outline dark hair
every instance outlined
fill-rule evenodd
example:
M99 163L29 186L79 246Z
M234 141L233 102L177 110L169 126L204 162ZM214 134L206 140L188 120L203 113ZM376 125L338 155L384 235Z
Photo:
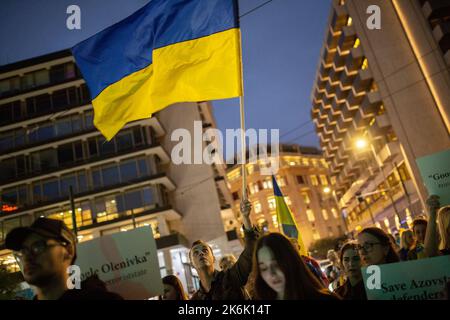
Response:
M163 284L169 285L173 287L177 293L177 299L175 300L188 300L187 294L185 292L182 285L181 281L176 276L172 275L167 275L169 276L165 276L162 280Z
M415 227L419 225L424 225L426 228L428 223L426 219L422 218L417 218L413 220L412 225L412 227L413 231Z
M284 299L289 300L316 299L326 296L324 295L333 296L323 286L306 265L298 252L294 247L290 240L280 233L270 233L258 239L254 253L253 264L255 279L254 288L255 294L255 298L261 300L275 300L277 295L275 291L268 286L262 277L259 269L258 252L262 247L269 247L273 255L285 277L286 282Z
M375 227L369 227L364 229L358 234L367 233L375 237L382 244L380 245L386 246L389 248L388 253L385 260L385 263L392 263L401 261L397 253L394 248L391 240L387 234L382 229Z
M352 249L358 252L358 246L356 242L352 240L343 244L343 245L340 250L339 257L342 265L343 258L343 254L345 253L345 251Z

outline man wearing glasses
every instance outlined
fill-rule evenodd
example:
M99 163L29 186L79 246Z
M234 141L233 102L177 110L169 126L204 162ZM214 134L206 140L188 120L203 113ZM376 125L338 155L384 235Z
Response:
M67 282L69 275L67 271L68 267L74 263L76 259L76 239L71 230L67 227L63 221L44 218L39 218L29 227L22 227L16 228L9 232L5 240L5 244L6 248L12 250L22 272L25 281L29 284L35 287L36 294L35 299L40 300L105 299L121 299L121 297L113 293L107 292L105 286L98 278L90 280L91 288L82 285L90 282L81 282L81 290L74 289L68 291ZM94 281L95 288L92 286Z

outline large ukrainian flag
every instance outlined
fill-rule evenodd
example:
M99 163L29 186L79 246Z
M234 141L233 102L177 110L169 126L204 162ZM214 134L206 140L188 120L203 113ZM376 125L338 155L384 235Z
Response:
M90 90L94 112L94 124L109 141L128 122L149 117L155 112L177 102L192 102L230 98L242 96L241 64L240 55L240 33L238 21L238 9L236 0L153 0L130 16L76 45L72 50L77 64Z
M284 235L289 238L296 239L300 248L300 254L304 256L308 256L308 254L297 225L291 211L285 202L283 195L278 185L274 176L272 175L273 186L276 203L276 207L278 222Z

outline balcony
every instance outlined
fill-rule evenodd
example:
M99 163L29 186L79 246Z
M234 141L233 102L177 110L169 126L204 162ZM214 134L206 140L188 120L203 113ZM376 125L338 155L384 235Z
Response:
M329 78L330 76L330 80L332 83L336 83L335 85L338 89L338 84L335 82L338 82L340 78L343 71L336 71L336 69L333 69L330 73Z
M328 65L328 64L332 63L333 60L336 53L336 50L334 49L329 50L326 48L324 48L324 52L322 58L324 62L324 63Z
M372 116L378 112L382 103L380 94L377 90L373 92L369 92L366 96L365 94L364 99L361 104L361 108L360 108L363 115L363 116L367 117L368 116Z
M385 145L378 154L378 156L379 160L383 163L393 160L396 155L400 154L400 152L401 152L399 143L395 141L396 142L390 142Z
M339 37L339 33L337 33L332 29L330 27L328 34L326 42L326 45L327 51L331 51L336 49Z
M336 99L340 100L344 100L347 99L348 96L350 91L349 89L345 90L340 86L338 86L335 92L335 95Z
M357 93L366 92L370 90L370 87L373 81L373 77L372 72L368 69L366 69L362 70L362 69L358 71L358 75L357 75L353 84L354 89Z
M422 4L422 12L423 12L426 19L431 20L442 19L450 16L450 4L448 1L438 0L427 0L425 1L421 0Z
M433 31L433 35L436 40L438 43L444 55L450 50L450 20L449 20L445 22L443 21L439 23L434 27Z
M350 50L354 45L356 38L356 32L353 26L344 26L338 42L338 46L340 53L341 54Z
M346 6L342 6L333 4L333 15L330 22L333 32L340 32L345 25L347 21L348 15L348 13L345 7Z
M364 55L361 47L356 47L358 48L352 48L349 55L347 57L345 63L345 67L347 71L347 73L356 72L360 69L364 58Z

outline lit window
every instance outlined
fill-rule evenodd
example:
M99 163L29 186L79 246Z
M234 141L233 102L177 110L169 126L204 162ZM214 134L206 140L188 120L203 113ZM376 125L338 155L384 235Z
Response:
M313 222L315 221L315 217L313 211L311 209L307 209L306 212L308 220L308 221Z
M238 167L238 169L236 169L232 171L227 174L227 178L231 181L238 179L241 175L241 171Z
M269 209L271 210L275 210L276 208L276 202L274 197L272 196L273 197L269 197L268 200Z
M322 209L322 215L324 219L324 220L328 220L329 216L328 217L328 213L326 209Z
M384 223L387 229L388 227L389 229L390 224L388 219L386 218L384 221Z
M323 186L327 186L328 185L328 181L326 176L324 175L320 175L320 179L321 183Z
M364 58L363 63L362 61L361 69L364 70L368 68L368 62L367 58Z
M286 186L286 182L284 177L283 176L279 176L279 174L276 178L277 182L280 187L282 187Z
M278 220L277 215L272 215L272 220L273 224L277 229L278 225Z
M338 218L338 214L336 208L332 208L331 210L334 217L334 218Z
M318 182L317 176L313 175L310 176L311 182L311 184L314 186L318 186L319 184L319 180Z
M308 194L309 193L303 192L302 194L304 202L304 203L308 205L309 203L310 205L311 200L310 202L310 198Z
M346 25L349 26L353 25L352 24L352 18L349 16L347 20L347 21Z
M271 189L273 188L272 183L272 182L271 178L267 178L264 182L263 180L263 188L266 189Z
M292 204L290 199L289 196L284 196L284 198L286 205L291 206L291 204Z
M318 230L313 230L313 239L316 240L320 240L320 236L318 232L316 231Z
M253 204L254 209L255 213L261 213L262 209L261 203L259 201L255 201Z
M358 48L360 45L360 39L359 38L355 38L357 39L355 40L353 48Z
M307 158L303 158L302 161L304 166L309 166L309 160Z

